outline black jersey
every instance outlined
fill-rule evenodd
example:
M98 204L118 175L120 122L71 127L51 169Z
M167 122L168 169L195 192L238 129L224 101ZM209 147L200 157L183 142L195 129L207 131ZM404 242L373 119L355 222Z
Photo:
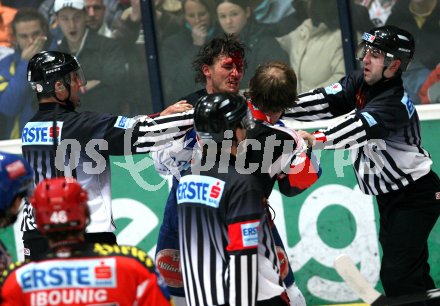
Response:
M362 72L355 72L346 76L339 82L326 87L305 93L300 95L296 106L287 112L284 116L306 121L332 118L337 116L346 115L342 121L324 130L314 133L318 140L323 141L324 149L350 149L352 161L359 186L364 193L378 195L398 190L430 172L432 161L429 153L422 147L419 120L417 112L411 100L404 90L400 77L381 81L371 86L364 82Z
M255 305L256 301L269 299L282 294L284 290L280 276L279 264L269 222L265 211L264 194L258 179L253 175L239 174L235 168L235 158L231 155L227 171L219 171L218 162L209 170L202 170L197 163L186 171L180 180L176 194L178 207L180 246L185 294L188 305Z
M22 133L22 147L23 155L35 171L35 185L44 179L59 176L72 176L88 191L89 197L88 203L91 215L91 220L86 232L109 232L115 229L112 217L111 200L110 161L109 155L124 155L147 152L163 148L166 143L184 135L187 129L191 128L193 123L191 112L153 118L142 116L135 118L88 112L79 113L60 106L56 112L56 103L39 104L39 110L31 120L25 126ZM36 228L31 205L26 203L24 210L24 216L22 224L22 231L32 230ZM55 161L54 147L53 143L55 134L59 143L57 150L57 161ZM53 123L55 117L57 122L55 132Z

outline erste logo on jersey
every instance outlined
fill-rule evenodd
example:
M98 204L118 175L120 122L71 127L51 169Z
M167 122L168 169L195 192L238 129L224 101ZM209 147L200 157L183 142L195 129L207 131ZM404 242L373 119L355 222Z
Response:
M53 122L28 122L23 129L22 134L22 145L53 145L53 139L56 134L59 143L61 141L61 137L63 125L63 122L57 121L56 131L54 134Z
M258 239L260 228L260 220L253 220L249 221L239 222L232 224L228 225L228 234L230 242L226 249L229 251L235 251L252 248L257 248L258 244L259 239Z
M415 111L415 107L412 101L409 97L407 93L405 92L403 97L401 101L405 106L408 113L409 118L411 118L413 115Z
M113 288L117 287L116 262L114 258L104 258L100 259L77 260L75 261L68 260L64 261L50 261L38 263L31 263L22 267L17 272L17 280L24 292L29 292L39 290L86 287L91 288Z
M360 115L362 115L370 127L371 127L377 124L377 121L375 119L370 113L366 112L361 112Z
M124 116L118 116L118 117L115 123L114 127L123 129L127 129L133 127L134 123L136 122L133 118L129 118Z
M342 91L342 85L339 83L334 83L324 88L326 93L329 95L333 94L337 94L337 93Z
M211 207L218 208L219 206L221 197L224 190L225 182L221 180L211 177L200 175L188 175L181 178L177 190L177 204L188 203L193 203L210 206Z

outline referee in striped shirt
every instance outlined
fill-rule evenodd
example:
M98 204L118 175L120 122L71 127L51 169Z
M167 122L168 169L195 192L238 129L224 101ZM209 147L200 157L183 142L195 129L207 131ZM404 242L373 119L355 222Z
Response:
M89 193L90 222L87 227L85 237L87 242L94 242L116 244L115 227L112 210L110 155L127 155L147 152L165 147L168 142L183 136L193 125L192 110L182 113L177 113L166 116L142 116L131 118L106 113L80 112L75 111L80 104L80 92L87 83L79 63L75 57L65 53L54 51L43 51L33 56L28 65L28 80L35 91L39 102L37 113L26 124L22 133L22 154L34 170L35 185L44 179L60 176L74 177ZM23 209L22 227L25 257L33 260L48 249L47 239L38 232L31 204L26 203ZM188 104L180 103L172 106L163 112L184 111L188 108L193 108Z
M429 274L430 268L428 262L428 237L438 218L440 211L440 182L438 176L431 170L432 162L430 155L422 146L419 119L414 105L403 88L402 75L413 57L415 49L414 39L409 32L390 25L382 27L375 28L363 34L361 43L358 50L358 57L363 63L363 70L349 74L337 83L302 94L294 107L285 115L300 120L311 121L317 119L324 119L345 115L342 121L324 130L316 132L311 135L304 132L303 136L308 137L309 141L326 149L349 149L357 180L362 192L376 196L380 215L380 226L379 239L382 246L383 254L380 276L386 295L391 296L424 292L436 287Z
M252 306L256 305L285 306L289 305L287 296L280 273L280 263L277 256L275 243L270 226L270 221L265 211L264 194L260 179L253 175L241 173L236 168L236 158L239 143L245 139L248 131L254 128L255 124L244 99L237 95L223 93L204 96L196 104L194 113L195 129L202 145L202 161L195 161L188 170L183 173L176 191L182 273L186 300L189 306L228 305Z

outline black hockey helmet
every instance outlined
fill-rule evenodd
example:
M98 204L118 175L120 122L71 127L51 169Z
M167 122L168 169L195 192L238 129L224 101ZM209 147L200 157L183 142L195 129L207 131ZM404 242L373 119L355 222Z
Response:
M399 59L401 63L400 69L404 72L407 68L414 55L415 49L415 44L413 36L407 31L392 25L388 25L380 27L374 28L368 32L365 32L362 36L362 41L359 46L357 59L362 60L368 51L374 52L378 52L377 48L385 54L385 66L387 66L395 59Z
M86 79L78 61L75 57L69 54L56 51L43 51L33 56L29 62L27 70L28 74L28 80L35 91L42 94L50 94L54 92L54 85L55 81L62 79L66 85L70 86L70 73L76 71L79 79L83 86L86 84Z
M243 128L252 129L255 125L254 120L250 111L244 98L238 95L223 93L216 94L209 94L199 99L195 105L194 118L194 126L198 136L201 139L211 139L218 143L220 143L224 138L224 132L228 130L235 130L240 124Z

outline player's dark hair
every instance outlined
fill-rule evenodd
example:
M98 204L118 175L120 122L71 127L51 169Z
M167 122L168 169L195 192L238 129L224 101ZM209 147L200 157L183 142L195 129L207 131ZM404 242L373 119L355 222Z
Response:
M220 55L224 55L234 57L239 57L243 58L243 68L246 69L247 65L245 58L245 46L239 42L236 35L232 34L226 34L222 37L218 37L212 39L206 43L201 47L192 64L195 74L195 83L206 83L206 79L202 69L203 65L212 65L215 61Z

